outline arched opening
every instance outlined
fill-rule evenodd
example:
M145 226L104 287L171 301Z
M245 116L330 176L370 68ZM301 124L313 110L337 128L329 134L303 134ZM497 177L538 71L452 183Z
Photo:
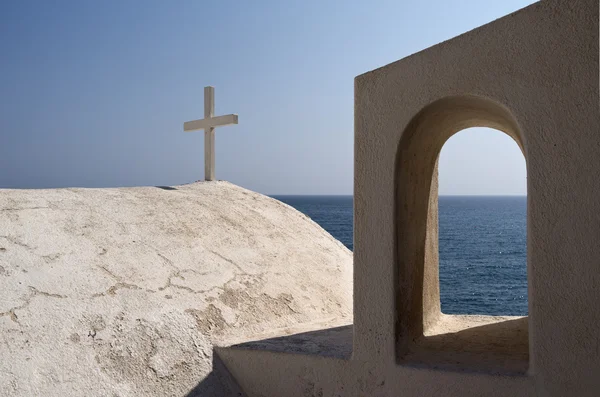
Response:
M442 148L438 162L439 174L439 268L441 312L447 314L524 316L528 314L527 300L526 241L526 171L525 160L519 148L512 139L500 131L484 128L473 128L461 131L449 138Z
M408 362L436 367L465 368L515 373L521 373L527 370L529 356L527 318L521 317L447 315L441 312L439 276L438 219L438 163L441 150L446 141L459 131L474 127L485 127L500 130L514 140L527 160L526 144L516 121L506 107L486 98L471 96L461 96L441 99L429 105L413 118L403 133L399 144L396 162L395 198L396 251L396 354L399 361Z

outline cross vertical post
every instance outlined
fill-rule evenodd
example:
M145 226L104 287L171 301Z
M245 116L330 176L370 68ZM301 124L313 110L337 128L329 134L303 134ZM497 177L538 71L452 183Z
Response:
M213 181L215 178L215 127L207 127L205 130L205 138L204 142L205 150L205 181ZM211 119L214 115L214 87L210 86L204 87L204 115L205 119Z

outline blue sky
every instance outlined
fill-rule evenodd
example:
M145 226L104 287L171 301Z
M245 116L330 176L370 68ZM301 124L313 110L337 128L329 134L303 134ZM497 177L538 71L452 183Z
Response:
M353 178L353 77L394 61L493 20L533 2L524 0L483 1L479 0L363 1L132 1L0 1L0 187L25 188L80 186L92 187L181 184L203 179L203 133L182 133L182 122L203 117L203 86L215 85L216 114L239 113L240 125L216 129L216 177L267 194L352 194ZM479 129L460 132L445 145L440 158L440 194L525 194L525 162L516 144L499 132Z

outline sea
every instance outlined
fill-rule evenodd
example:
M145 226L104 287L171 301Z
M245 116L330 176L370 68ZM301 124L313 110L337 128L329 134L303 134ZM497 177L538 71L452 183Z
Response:
M442 312L448 314L524 315L528 315L526 256L526 196L439 196L439 259L440 295ZM353 251L353 196L272 196L307 215L347 247Z

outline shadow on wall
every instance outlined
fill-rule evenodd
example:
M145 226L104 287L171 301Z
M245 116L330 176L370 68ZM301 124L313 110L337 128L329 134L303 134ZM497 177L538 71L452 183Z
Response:
M323 329L261 340L248 342L232 346L233 349L258 350L294 354L313 355L343 359L350 359L352 354L353 328L352 324L338 327Z
M220 349L250 350L256 350L294 354L315 355L349 360L352 354L353 326L347 325L338 327L305 332L279 337L247 342ZM218 348L213 348L213 371L192 390L185 397L215 396L233 396L246 397L240 386L220 358L217 352Z
M213 351L212 371L195 387L187 393L185 397L227 396L247 397L218 355L214 349Z
M430 335L420 337L412 344L408 353L398 361L410 365L447 370L465 370L507 375L519 375L527 372L529 360L528 339L528 317L522 317L491 323L479 325L477 319L485 316L459 316L445 315ZM460 324L458 330L456 324Z

